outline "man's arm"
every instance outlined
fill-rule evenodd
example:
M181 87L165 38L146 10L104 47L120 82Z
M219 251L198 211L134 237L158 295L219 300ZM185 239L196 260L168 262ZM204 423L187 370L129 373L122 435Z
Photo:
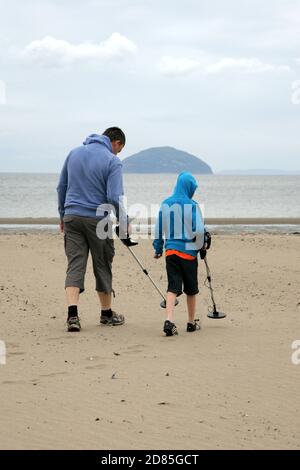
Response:
M110 164L109 172L107 182L107 202L115 208L116 216L119 223L120 229L120 234L121 238L126 237L128 230L128 217L123 203L124 193L123 185L122 164L118 157L114 157Z
M162 220L162 209L160 209L156 223L155 230L155 240L153 241L153 245L155 252L155 258L159 258L161 257L163 253L164 243L163 235Z
M67 167L68 163L68 159L69 157L68 156L64 164L60 175L59 182L57 187L58 201L58 209L60 217L60 223L61 231L63 231L63 221L64 213L65 209L64 209L66 194L67 189L68 185L68 171Z

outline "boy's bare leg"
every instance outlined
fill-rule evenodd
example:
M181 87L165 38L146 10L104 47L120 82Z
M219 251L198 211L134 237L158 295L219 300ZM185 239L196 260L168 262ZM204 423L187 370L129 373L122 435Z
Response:
M188 317L188 322L190 323L194 323L195 316L196 310L196 295L187 295L187 299Z
M80 289L77 287L66 287L65 292L66 290L67 305L70 306L78 306Z
M111 305L112 297L111 293L109 293L97 292L100 302L102 311L103 310L107 310L111 309Z
M173 315L176 298L178 296L172 292L167 292L166 301L167 320L168 320L171 322L173 322Z

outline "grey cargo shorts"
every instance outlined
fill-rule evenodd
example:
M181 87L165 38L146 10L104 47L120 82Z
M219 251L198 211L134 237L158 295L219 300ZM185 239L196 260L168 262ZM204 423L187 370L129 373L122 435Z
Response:
M99 218L94 218L69 215L64 215L64 230L65 252L68 260L68 264L66 276L65 287L78 287L82 293L84 290L84 282L88 258L90 251L92 258L94 275L96 280L96 290L100 292L109 293L113 292L112 285L112 263L115 252L113 239L109 238L103 239L98 239L96 231Z

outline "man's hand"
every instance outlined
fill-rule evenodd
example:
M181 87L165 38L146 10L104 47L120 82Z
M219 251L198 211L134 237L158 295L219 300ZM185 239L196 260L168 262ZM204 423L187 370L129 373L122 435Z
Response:
M60 232L63 233L64 233L64 223L62 219L60 222Z
M155 252L154 258L157 259L161 258L162 256L162 254L156 253Z
M132 233L132 227L131 223L128 223L126 232L121 231L121 238L124 239L129 238ZM118 225L116 225L115 230L116 233L119 238L120 238L120 226Z
M116 234L120 239L123 244L128 247L130 247L138 245L138 242L136 241L131 239L129 234L128 233L124 234L127 236L125 238L121 236L120 238L120 227L118 226L116 226L115 229Z
M127 232L129 237L132 233L132 227L131 223L128 223Z

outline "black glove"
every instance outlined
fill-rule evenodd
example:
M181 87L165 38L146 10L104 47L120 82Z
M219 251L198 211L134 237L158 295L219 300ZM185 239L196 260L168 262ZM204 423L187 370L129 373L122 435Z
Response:
M206 253L209 248L210 250L211 242L211 236L210 232L209 232L205 230L204 235L204 242L203 246L200 250L200 258L203 259L206 257Z
M205 230L204 237L204 244L203 248L206 250L210 249L211 244L211 240L212 240L210 232L209 232Z
M120 231L119 226L116 226L115 229L116 234L120 239L123 244L128 247L134 246L138 245L138 242L131 239L128 233L126 234L126 238L120 238Z

